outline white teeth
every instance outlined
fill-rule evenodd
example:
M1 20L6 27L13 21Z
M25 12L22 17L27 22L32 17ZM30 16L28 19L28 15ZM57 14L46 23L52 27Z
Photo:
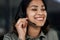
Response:
M36 18L36 20L41 21L44 19L42 18Z

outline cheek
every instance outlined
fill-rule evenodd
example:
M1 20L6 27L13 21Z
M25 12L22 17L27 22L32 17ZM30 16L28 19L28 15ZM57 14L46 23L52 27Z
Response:
M47 12L45 15L47 19Z
M45 12L46 17L47 16L47 12Z
M32 22L34 19L35 12L34 14L34 12L30 12L26 15L28 16L28 20Z
M47 13L45 13L45 16L44 21L46 21L47 17Z
M44 12L45 17L47 18L47 12Z
M33 18L35 14L36 13L29 11L31 12L27 12L27 15L30 19L32 17Z

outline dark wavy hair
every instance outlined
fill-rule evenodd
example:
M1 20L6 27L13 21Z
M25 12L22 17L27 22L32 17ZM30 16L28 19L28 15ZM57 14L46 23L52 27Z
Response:
M22 0L18 8L17 13L15 19L15 24L19 18L25 18L26 16L26 10L29 4L32 0ZM47 19L45 23L46 24L42 27L42 31L44 32L45 35L47 32L47 27L49 23ZM42 0L43 4L44 3L46 11L47 11L46 0Z

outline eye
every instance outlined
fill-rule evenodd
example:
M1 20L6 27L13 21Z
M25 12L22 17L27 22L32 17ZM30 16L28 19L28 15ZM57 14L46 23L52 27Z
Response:
M37 9L30 9L33 11L37 11Z
M41 11L46 11L46 9L41 9Z

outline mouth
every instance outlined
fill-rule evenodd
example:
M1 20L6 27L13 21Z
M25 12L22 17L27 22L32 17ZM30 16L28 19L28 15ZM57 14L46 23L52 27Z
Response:
M44 19L44 17L34 17L35 20L39 21L43 21Z

